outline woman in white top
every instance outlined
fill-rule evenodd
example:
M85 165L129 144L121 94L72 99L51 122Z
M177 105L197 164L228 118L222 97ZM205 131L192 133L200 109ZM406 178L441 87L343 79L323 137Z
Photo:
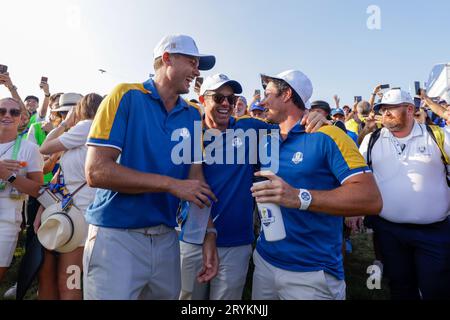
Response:
M93 119L102 100L100 95L92 93L82 98L57 128L51 131L39 150L42 154L47 155L63 151L60 161L60 168L59 175L63 175L65 185L71 194L86 182L84 170L87 149L85 145ZM68 288L67 282L81 283L82 259L85 239L83 239L78 248L68 253L60 253L57 257L47 250L44 259L44 263L39 276L39 299L60 299L69 300L82 299L82 292L80 286ZM74 203L84 214L87 208L94 199L96 189L90 188L86 183L73 198ZM35 231L40 227L42 209L40 209L35 220ZM67 268L74 265L79 266L79 272L67 273ZM75 281L70 280L74 277L81 277ZM58 179L57 173L54 179Z
M7 269L10 265L16 246L22 220L21 212L26 193L36 197L43 182L43 175L42 170L43 164L43 160L36 145L28 141L22 140L18 135L18 129L21 119L21 110L19 102L11 98L0 99L0 282L3 277Z

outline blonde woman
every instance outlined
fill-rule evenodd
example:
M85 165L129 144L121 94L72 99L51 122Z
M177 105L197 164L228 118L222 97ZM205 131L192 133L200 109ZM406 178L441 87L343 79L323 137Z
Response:
M40 148L40 152L45 155L50 155L55 153L64 152L60 159L60 168L59 173L55 175L54 181L64 182L66 188L72 193L86 182L84 167L87 149L85 145L92 121L102 100L100 95L92 93L82 98L69 112L64 120L53 130L49 134ZM44 263L39 275L39 299L82 300L81 287L71 288L67 286L68 278L74 274L67 273L67 267L75 265L82 271L82 262L84 242L83 240L76 249L68 253L60 253L56 255L49 251L45 253ZM73 198L75 204L83 214L95 196L95 190L85 184ZM68 93L62 96L60 102L60 108L65 104L69 105L75 102L65 103L66 100L76 100L76 94ZM35 231L39 229L43 209L41 208L35 221Z

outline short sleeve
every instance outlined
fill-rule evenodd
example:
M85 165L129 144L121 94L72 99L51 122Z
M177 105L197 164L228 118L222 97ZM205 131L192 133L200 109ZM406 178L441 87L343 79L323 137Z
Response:
M88 120L89 121L82 121L78 123L67 132L63 133L58 139L63 144L66 149L70 150L85 145L88 136L92 121Z
M44 163L43 158L40 152L39 153L39 148L37 144L31 143L28 144L29 151L27 155L27 172L42 172L43 170Z
M128 112L130 101L129 97L132 90L135 89L141 90L135 86L137 85L127 84L120 84L103 100L97 112L90 130L87 141L87 145L92 145L107 146L115 148L121 151L124 144L125 135L128 119Z
M372 133L370 133L365 136L359 148L359 150L362 155L367 162L367 154L368 146L370 139L370 138L372 135Z
M324 143L326 150L326 158L330 169L341 184L342 184L349 178L354 175L370 171L364 159L355 144L347 134L337 127L331 126L324 126L318 131L326 135Z

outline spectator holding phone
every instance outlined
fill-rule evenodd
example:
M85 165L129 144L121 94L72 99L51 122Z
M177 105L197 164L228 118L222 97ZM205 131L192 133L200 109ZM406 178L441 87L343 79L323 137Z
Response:
M445 121L450 122L450 111L448 108L446 101L444 100L438 101L441 103L437 103L427 95L425 90L421 89L420 92L420 97L425 105L426 105L438 116L444 119Z
M40 149L41 153L47 155L63 152L60 162L60 168L58 173L55 177L56 182L63 185L71 193L79 189L73 199L74 205L80 210L83 217L88 206L93 202L96 189L87 186L84 169L87 150L86 143L89 131L98 108L102 100L100 95L91 93L83 97L79 94L73 93L62 94L60 109L66 107L70 109L66 118L60 125L50 132ZM39 299L82 300L82 289L68 288L67 283L70 276L66 271L69 266L76 265L82 270L82 258L84 245L86 238L84 238L73 251L60 253L56 256L46 249L44 259L44 264L39 276L40 284ZM42 206L36 217L34 224L35 233L41 225ZM87 229L83 233L87 236ZM56 275L57 280L52 282Z
M22 112L18 101L12 98L0 99L0 282L11 262L16 246L22 220L21 214L25 196L25 194L37 196L41 185L43 181L43 176L42 171L43 161L36 145L18 137L18 129Z
M358 135L360 131L364 128L366 119L369 115L371 110L371 106L369 102L365 101L360 101L355 103L352 114L351 112L350 115L350 120L346 121L345 125L347 129L348 130L353 132L357 135Z
M21 109L23 113L26 109L24 104L19 94L18 93L18 88L14 85L8 72L3 72L5 73L0 73L0 84L3 85L10 91L11 97L18 101L20 105L20 109Z

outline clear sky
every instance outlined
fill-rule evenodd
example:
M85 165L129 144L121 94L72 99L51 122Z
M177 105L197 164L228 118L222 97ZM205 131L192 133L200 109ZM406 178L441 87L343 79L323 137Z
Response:
M351 104L354 95L361 95L367 98L376 83L388 83L409 90L415 80L425 81L435 63L450 62L449 19L450 1L442 0L340 0L317 0L313 1L295 0L229 0L225 1L213 0L127 0L37 0L0 0L0 64L8 65L11 76L23 99L27 94L43 95L38 86L41 75L49 78L51 92L107 93L119 82L143 82L152 71L152 52L155 45L165 34L182 33L190 35L195 39L200 51L216 55L217 62L214 68L203 75L222 72L242 83L246 97L250 98L255 88L261 88L259 73L275 74L288 69L299 69L311 78L314 88L313 99L323 99L331 102L333 94L337 93L341 98L341 104ZM370 5L378 6L380 20L375 20L374 11L366 12ZM380 29L370 29L367 25L368 19L374 27L378 22ZM8 91L1 86L0 96L8 95ZM99 68L108 71L101 75Z

